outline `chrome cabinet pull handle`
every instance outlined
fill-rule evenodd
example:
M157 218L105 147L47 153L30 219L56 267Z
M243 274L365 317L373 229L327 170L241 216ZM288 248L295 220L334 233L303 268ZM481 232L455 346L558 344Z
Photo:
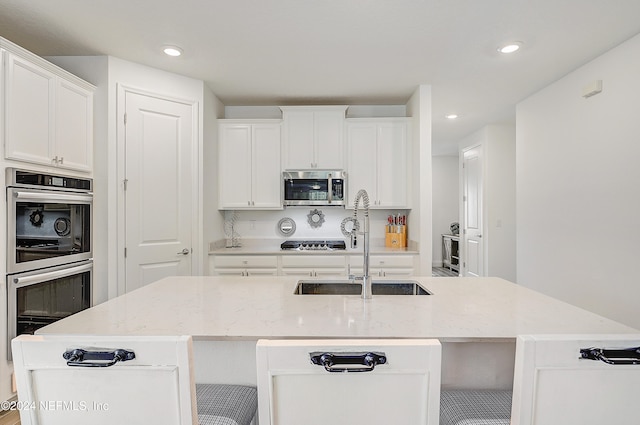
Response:
M586 348L580 349L580 359L599 360L612 365L640 365L640 347L636 347L623 349L605 349L592 347L594 348Z
M386 354L382 352L365 352L345 353L314 352L309 353L312 364L323 366L327 372L372 372L377 365L385 364L387 360ZM363 367L334 367L337 365L365 366Z
M84 367L109 367L114 365L119 361L126 361L135 359L135 352L123 349L118 349L110 351L90 351L79 348L75 349L69 350L63 353L63 357L67 362L67 366Z

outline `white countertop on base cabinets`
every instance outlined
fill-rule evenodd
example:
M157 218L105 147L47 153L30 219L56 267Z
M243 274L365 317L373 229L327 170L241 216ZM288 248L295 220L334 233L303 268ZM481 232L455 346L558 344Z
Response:
M243 240L241 247L226 248L223 241L216 243L212 243L209 251L209 255L309 255L363 255L363 248L361 244L356 248L350 248L347 240L347 248L343 250L281 250L280 245L285 239L263 239L261 240ZM415 242L410 242L410 247L400 248L385 247L382 240L381 243L371 243L370 248L371 255L416 255L420 253L415 246ZM322 238L316 238L321 240Z
M449 278L417 277L413 278L434 294L427 296L389 296L375 295L368 301L357 295L293 295L298 277L247 277L213 276L208 277L174 277L166 278L39 329L38 334L151 335L189 335L202 340L251 340L266 338L436 338L442 341L465 341L512 340L522 334L637 334L637 330L499 278Z

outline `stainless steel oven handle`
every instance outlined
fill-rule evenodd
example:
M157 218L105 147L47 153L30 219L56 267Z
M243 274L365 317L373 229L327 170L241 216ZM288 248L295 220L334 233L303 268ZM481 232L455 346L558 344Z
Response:
M82 265L49 272L46 272L34 275L21 277L15 277L13 281L16 287L20 287L42 282L77 274L90 270L93 266L93 263L82 264Z
M45 201L66 202L89 203L93 201L93 195L58 193L53 193L42 191L15 191L14 194L15 198L21 200Z

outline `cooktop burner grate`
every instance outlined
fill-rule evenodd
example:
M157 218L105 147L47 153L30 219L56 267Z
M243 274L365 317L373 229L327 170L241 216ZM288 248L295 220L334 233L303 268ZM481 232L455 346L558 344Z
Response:
M346 243L342 240L287 240L281 244L281 249L284 250L342 250L346 249Z

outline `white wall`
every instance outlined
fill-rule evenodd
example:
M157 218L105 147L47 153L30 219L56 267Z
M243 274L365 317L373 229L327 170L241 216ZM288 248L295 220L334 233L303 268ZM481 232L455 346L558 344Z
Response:
M218 202L218 118L224 118L224 106L209 88L205 85L204 90L204 130L203 153L203 179L201 199L203 199L203 244L202 251L204 257L208 256L210 242L222 239L224 235L224 216L217 210ZM208 266L209 262L204 258L204 276L209 274Z
M640 210L640 167L637 160L640 156L640 36L636 36L518 104L517 109L517 243L518 283L640 329L638 306L640 291L638 274L632 266L640 259L640 228L633 227ZM603 92L587 99L581 97L582 88L596 79L603 80Z
M417 243L419 251L418 273L427 276L431 276L432 248L433 229L432 224L432 184L431 117L432 113L431 102L431 86L421 85L416 90L407 104L407 116L412 117L412 129L411 152L410 156L413 162L410 164L412 172L411 176L411 189L412 209L407 220L412 237Z
M94 145L93 190L94 194L93 209L94 230L93 237L94 264L93 275L94 303L101 303L108 298L107 288L109 279L109 270L107 262L110 241L105 232L109 219L107 215L108 171L108 160L98 160L108 158L108 122L100 117L106 117L108 113L108 105L106 101L108 94L108 77L107 73L108 61L108 56L97 56L85 57L65 56L63 57L46 57L50 61L96 86L94 94Z
M122 266L122 254L113 235L118 226L118 215L121 209L122 185L119 179L119 165L123 149L117 144L123 142L118 137L118 131L122 126L124 110L118 110L118 87L122 85L174 98L195 101L198 105L198 145L195 155L202 157L204 85L202 81L159 70L110 56L81 56L77 57L51 57L47 59L97 86L97 90L94 98L95 114L94 183L95 187L94 208L94 267L96 271L94 275L94 300L96 304L118 295L123 289L122 276L117 272ZM202 252L204 244L202 232L196 232L194 239L194 254L196 261L194 273L201 273L206 253ZM194 208L198 229L202 229L202 207L198 199L198 205ZM197 190L201 192L201 171L197 170Z
M458 155L454 156L435 156L432 158L433 188L432 198L433 208L433 229L432 252L432 263L434 267L442 267L442 240L440 234L451 234L450 227L451 223L459 221L459 188Z
M487 166L485 171L486 181L484 196L486 201L485 210L485 228L488 233L487 247L488 251L488 275L500 277L515 282L517 278L516 267L517 262L516 253L516 222L515 147L515 125L490 125L486 127L488 144L486 144L485 157Z

